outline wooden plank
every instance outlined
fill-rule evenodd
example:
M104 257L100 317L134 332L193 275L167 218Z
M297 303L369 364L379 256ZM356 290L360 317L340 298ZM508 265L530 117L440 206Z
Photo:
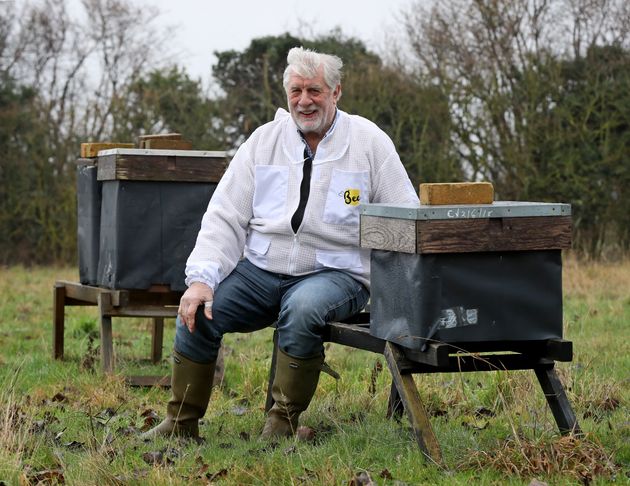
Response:
M403 352L404 355L408 360L433 366L447 366L449 362L449 355L450 347L448 344L436 343L429 343L424 351L413 349L409 349L405 348Z
M65 290L65 285L61 282L55 282L53 289L53 359L63 359L64 355L64 339L65 317L65 299L66 295Z
M561 339L551 339L547 341L545 350L544 357L551 359L555 361L568 362L572 361L573 355L573 349L572 342L567 340Z
M97 157L99 151L112 149L119 148L134 148L134 144L132 143L109 142L97 143L90 142L86 143L81 143L81 158L90 158Z
M445 205L468 204L490 204L493 202L494 192L492 184L488 182L465 182L461 183L424 183L419 185L420 201L422 205Z
M434 366L423 363L411 361L407 359L400 360L399 367L404 373L425 373L430 374L434 373L455 372L503 371L508 370L523 370L532 369L537 366L547 365L554 362L543 358L534 357L519 353L511 354L498 354L481 355L477 354L464 355L460 354L449 356L449 363L445 366Z
M551 365L534 367L534 370L545 395L547 401L561 433L565 435L570 433L581 434L581 430L561 382L556 373L552 363Z
M339 322L332 322L327 325L327 334L325 338L326 341L348 346L353 348L360 349L377 353L383 353L385 341L370 334L369 328L353 324L347 324Z
M529 217L449 220L433 220L417 221L417 253L454 253L500 251L520 251L558 249L567 249L571 247L571 216L550 216L548 217Z
M360 225L360 246L366 248L396 251L406 253L415 253L417 248L416 237L416 220L409 220L362 215Z
M425 456L434 462L441 465L443 461L440 447L420 398L412 375L408 374L402 374L398 365L401 355L396 346L390 342L385 343L384 354L394 382L409 418L418 444Z
M444 344L450 347L449 353L509 352L515 352L525 354L532 357L539 358L545 358L560 361L571 361L572 357L572 342L563 339L555 338L556 339L538 340L524 340L518 341L504 340L492 341L460 342L452 341Z
M88 302L92 303L96 305L98 301L98 296L104 291L110 293L111 305L117 306L120 302L121 291L111 290L92 286L84 285L75 282L59 281L65 286L66 300L71 299L75 299L79 301Z
M158 318L177 318L177 307L167 307L152 305L135 305L131 304L129 305L110 307L106 312L107 315L111 317L135 317Z
M170 375L131 375L125 377L125 383L130 386L135 387L145 387L158 386L168 388L171 386L171 379Z
M101 292L98 297L98 307L100 319L101 356L102 367L103 373L112 373L114 369L112 319L109 313L111 308L111 295L107 292Z
M161 155L113 155L99 157L97 179L100 181L117 180L168 181L195 182L218 182L227 168L227 160L222 157L184 157Z

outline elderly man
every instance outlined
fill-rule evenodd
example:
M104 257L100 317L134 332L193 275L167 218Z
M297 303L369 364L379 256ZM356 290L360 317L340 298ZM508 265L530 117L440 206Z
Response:
M262 433L264 437L290 436L296 430L300 413L306 410L314 394L324 360L322 333L327 322L346 319L364 308L369 296L369 251L359 249L359 202L418 203L417 196L390 138L370 121L338 110L342 61L338 57L298 48L289 50L283 81L290 113L279 108L274 120L258 128L238 150L218 186L204 216L195 247L186 263L187 289L180 301L173 358L172 391L165 420L144 435L148 437L171 434L198 437L198 420L204 415L209 401L216 358L225 332L253 332L277 322L279 351L272 392L275 403L269 413Z

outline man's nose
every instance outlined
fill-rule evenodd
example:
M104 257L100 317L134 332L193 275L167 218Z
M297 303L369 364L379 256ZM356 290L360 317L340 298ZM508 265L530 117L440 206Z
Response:
M305 90L301 92L298 102L301 105L310 105L312 102L311 98L308 92L308 91Z

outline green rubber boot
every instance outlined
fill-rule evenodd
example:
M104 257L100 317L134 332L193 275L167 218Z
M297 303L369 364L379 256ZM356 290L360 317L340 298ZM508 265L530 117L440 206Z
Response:
M299 415L307 409L315 392L318 383L320 371L324 361L324 355L306 359L292 357L279 350L278 352L276 370L272 390L272 396L275 402L268 414L261 436L265 438L286 437L294 435L297 429Z
M158 436L176 436L194 438L199 438L199 430L198 423L205 413L209 402L215 369L215 362L204 364L197 363L174 351L171 382L171 397L167 405L166 417L160 424L141 435L141 439L152 439Z

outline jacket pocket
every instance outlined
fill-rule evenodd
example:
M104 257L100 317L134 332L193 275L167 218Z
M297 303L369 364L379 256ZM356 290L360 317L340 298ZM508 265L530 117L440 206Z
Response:
M330 250L316 250L316 267L319 269L329 268L336 269L352 269L356 271L362 271L361 254L359 250L334 251Z
M326 223L335 224L358 225L359 221L359 216L358 207L361 202L368 202L368 196L367 192L368 184L368 171L346 171L334 168L332 172L324 209L323 220Z
M250 231L250 232L247 238L246 247L244 253L248 260L260 268L267 268L268 265L267 260L267 254L269 250L271 239L256 231Z
M267 166L255 166L255 186L253 200L253 214L254 218L259 218L276 219L284 216L287 202L289 167Z

